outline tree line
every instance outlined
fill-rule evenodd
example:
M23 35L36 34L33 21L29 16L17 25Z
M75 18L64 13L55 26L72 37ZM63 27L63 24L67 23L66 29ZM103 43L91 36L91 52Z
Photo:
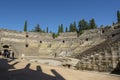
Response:
M97 28L97 25L94 18L93 18L89 20L89 22L84 19L83 19L79 21L78 22L77 24L75 20L74 22L69 24L69 27L64 27L63 23L62 25L61 23L58 27L58 29L57 33L55 33L51 31L48 30L48 27L46 27L46 30L43 30L39 24L38 24L34 27L35 28L30 31L33 32L38 32L49 33L53 33L53 38L57 37L59 34L59 33L68 32L77 32L79 35L83 33L84 30L94 29ZM117 14L117 23L120 23L120 12L118 9ZM27 21L25 21L24 27L24 31L27 31Z
M57 34L65 32L77 32L78 31L92 29L97 28L97 26L94 19L95 18L91 19L89 23L85 20L83 19L78 22L78 26L75 21L72 23L70 23L69 27L66 27L65 31L64 28L63 24L61 24L58 26L58 30ZM30 31L33 32L43 32L48 33L49 31L48 32L48 28L47 26L46 30L42 30L39 24L38 24L34 27L35 28ZM27 21L25 21L24 27L24 31L27 31Z

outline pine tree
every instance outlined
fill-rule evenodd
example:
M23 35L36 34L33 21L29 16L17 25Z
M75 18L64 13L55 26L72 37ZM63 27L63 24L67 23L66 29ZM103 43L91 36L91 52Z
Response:
M117 11L117 22L120 23L120 11Z
M64 31L63 26L63 24L62 24L58 26L58 34L61 33L65 32Z
M69 32L76 32L77 30L76 26L76 22L72 23L70 23L69 30Z
M93 29L97 27L95 21L93 17L90 21L89 25L89 29Z
M24 26L24 32L27 32L27 21L26 19Z
M68 32L68 29L67 26L65 32Z
M76 26L76 22L74 22L73 25L73 32L76 32L77 30Z
M33 31L38 32L42 32L42 29L41 29L39 24L38 23L35 27L35 30Z
M83 19L81 20L80 20L78 24L79 32L83 30L85 30L89 29L88 22Z
M72 23L71 23L69 27L69 32L73 32L73 27L74 27Z

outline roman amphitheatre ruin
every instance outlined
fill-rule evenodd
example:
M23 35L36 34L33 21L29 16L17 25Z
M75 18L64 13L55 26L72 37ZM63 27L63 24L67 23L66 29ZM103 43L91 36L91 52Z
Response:
M45 33L25 32L20 32L12 30L2 29L0 29L0 52L2 53L6 51L10 52L10 53L14 52L14 56L16 59L14 60L1 57L0 60L5 63L0 63L1 67L0 68L0 76L1 80L102 80L120 80L120 75L119 77L120 71L120 24L116 24L112 26L107 28L101 28L86 30L82 35L78 36L76 32L72 32L60 33L60 35L56 38L54 40L51 33ZM3 65L8 65L6 66Z

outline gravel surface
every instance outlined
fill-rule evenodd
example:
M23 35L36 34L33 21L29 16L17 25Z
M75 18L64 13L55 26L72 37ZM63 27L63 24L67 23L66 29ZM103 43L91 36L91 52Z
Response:
M58 66L52 66L48 65L35 62L23 60L12 60L0 59L0 80L120 80L120 76L118 75L113 75L106 73L92 72L86 71L82 71L74 70Z

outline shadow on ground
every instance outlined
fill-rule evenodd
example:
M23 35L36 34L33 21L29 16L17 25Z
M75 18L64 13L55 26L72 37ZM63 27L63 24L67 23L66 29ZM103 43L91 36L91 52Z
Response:
M0 59L0 80L65 80L56 70L52 69L51 68L51 72L55 75L54 76L48 75L50 74L43 73L41 67L40 66L36 66L36 70L34 70L30 69L31 64L29 63L24 67L26 68L20 69L15 69L14 65L15 65L20 62L15 62L15 63L11 65L7 64L12 61L14 60L9 60L9 61L6 59Z

